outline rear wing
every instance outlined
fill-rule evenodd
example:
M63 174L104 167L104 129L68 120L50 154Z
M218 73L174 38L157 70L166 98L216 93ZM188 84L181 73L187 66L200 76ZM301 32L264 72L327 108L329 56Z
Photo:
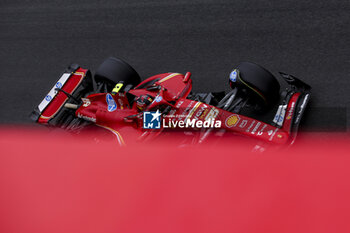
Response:
M303 116L307 105L310 99L311 90L310 86L299 79L291 75L279 72L282 78L289 84L289 88L285 91L283 95L284 97L283 101L279 106L275 116L273 120L273 124L278 127L283 129L285 132L289 132L290 136L290 144L294 143L302 116Z
M66 102L70 99L76 99L80 98L83 91L88 87L91 82L91 75L89 70L81 68L76 64L72 64L65 70L59 79L54 85L49 92L40 103L33 111L29 117L34 121L43 124L48 124L50 120L57 116Z

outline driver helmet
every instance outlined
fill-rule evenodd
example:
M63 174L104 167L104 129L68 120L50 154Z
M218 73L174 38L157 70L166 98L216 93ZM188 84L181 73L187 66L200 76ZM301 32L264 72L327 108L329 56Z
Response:
M229 83L231 87L232 88L237 85L237 81L239 80L237 80L239 77L239 70L237 69L235 69L230 73L229 78Z
M136 104L137 108L141 111L144 111L147 107L149 105L153 102L153 97L147 94L148 95L143 95L139 96L136 100Z

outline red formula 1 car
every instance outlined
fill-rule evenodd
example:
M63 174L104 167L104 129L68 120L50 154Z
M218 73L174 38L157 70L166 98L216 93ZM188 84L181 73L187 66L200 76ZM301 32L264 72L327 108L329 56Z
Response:
M106 129L113 133L120 144L137 141L147 141L174 132L182 132L185 138L190 138L190 142L203 143L208 137L221 138L228 134L243 135L268 144L290 144L294 142L299 124L310 96L310 86L298 79L288 74L280 73L286 87L281 91L280 83L270 72L260 66L253 63L245 62L238 65L229 75L229 83L232 90L228 92L195 93L191 92L192 86L191 73L182 74L178 73L165 73L156 75L142 81L136 71L124 61L112 57L104 60L93 77L89 71L75 64L69 66L51 90L31 114L31 118L38 123L62 128L77 134L90 125L96 125Z

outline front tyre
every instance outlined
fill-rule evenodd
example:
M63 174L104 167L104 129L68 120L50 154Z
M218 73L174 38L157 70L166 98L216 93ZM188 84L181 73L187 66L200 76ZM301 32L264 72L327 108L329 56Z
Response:
M108 89L108 91L111 91L115 84L121 82L123 82L125 86L130 84L134 86L138 85L141 81L141 79L137 72L132 68L129 64L122 60L114 57L109 57L99 66L95 74L95 80L98 84L98 82L103 82L107 83Z

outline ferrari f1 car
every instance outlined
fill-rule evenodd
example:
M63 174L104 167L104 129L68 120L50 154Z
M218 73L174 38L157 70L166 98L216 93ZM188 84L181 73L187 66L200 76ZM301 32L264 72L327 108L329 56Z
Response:
M96 125L112 132L120 144L136 141L146 141L159 137L164 134L174 132L183 132L186 137L192 137L191 142L202 143L210 136L219 138L229 134L243 135L268 144L292 144L295 139L297 130L310 96L310 86L292 75L279 72L284 83L278 81L270 72L257 64L246 62L241 63L229 74L228 81L231 91L226 92L192 93L192 86L191 73L182 74L178 73L165 73L156 75L142 81L137 72L128 63L113 57L104 60L93 76L90 71L75 64L69 66L42 101L31 114L31 118L38 123L65 129L75 134L79 134L84 128L90 125ZM285 86L281 92L281 83Z

